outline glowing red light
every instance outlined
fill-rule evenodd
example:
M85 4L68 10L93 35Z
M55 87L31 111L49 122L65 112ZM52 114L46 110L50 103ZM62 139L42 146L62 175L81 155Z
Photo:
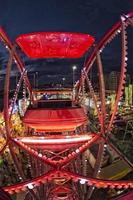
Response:
M88 34L75 33L59 32L37 32L39 33L34 33L24 34L17 37L16 41L17 43L28 57L31 58L78 58L82 56L92 45L94 42L94 38Z

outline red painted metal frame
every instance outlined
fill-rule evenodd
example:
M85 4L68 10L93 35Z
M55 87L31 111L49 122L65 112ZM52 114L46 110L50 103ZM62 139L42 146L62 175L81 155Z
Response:
M1 154L8 144L10 149L13 144L14 144L29 153L29 154L55 168L55 170L49 172L41 176L28 181L11 186L4 187L4 190L10 193L24 191L28 189L28 184L32 184L33 186L37 186L41 183L47 183L47 182L57 178L64 177L69 180L76 182L81 182L81 184L87 184L90 186L100 187L107 188L105 187L115 188L115 187L119 189L124 188L133 187L133 181L117 181L101 180L94 178L86 177L73 173L63 170L64 165L68 163L74 159L88 148L93 144L101 140L101 137L103 137L104 141L101 148L101 153L103 150L103 146L105 142L108 142L106 136L102 135L92 135L91 139L87 141L75 151L69 154L69 155L58 161L49 159L27 145L26 146L23 142L13 138L10 133L10 129L8 109L8 101L9 81L9 77L11 68L12 59L15 58L20 68L21 72L24 72L24 67L21 62L17 56L16 52L12 45L5 36L5 32L3 38L3 30L0 28L1 33L0 34L2 41L3 39L5 44L7 42L11 55L9 59L7 70L6 81L7 79L7 85L5 82L5 101L4 99L5 106L4 110L5 112L5 116L7 135L7 141L0 153ZM108 43L109 39L113 37L118 31L120 29L122 30L123 44L124 45L125 41L124 23L128 22L128 18L133 18L133 13L131 13L126 16L127 18L123 21L121 27L121 22L117 23L105 36L100 42L87 62L85 67L83 71L82 77L79 83L79 90L82 86L83 81L83 75L88 81L88 85L91 86L89 80L86 76L87 72L90 70L91 66L96 58L98 52L103 49L104 46ZM113 116L108 127L109 132L114 119L114 116L117 110L118 102L120 98L120 94L122 87L124 76L125 63L123 59L125 58L125 45L123 47L123 51L124 55L122 55L122 66L120 82L117 98L115 106L116 108L113 114ZM101 161L102 155L98 159L97 164L96 171L99 169ZM100 119L104 116L104 111L102 112L99 118L102 123L105 121ZM100 78L101 84L101 92L104 87L102 83L102 77ZM30 83L29 85L26 77L26 79L28 88L31 92ZM20 173L21 175L21 170L18 170ZM104 101L102 105L104 107ZM102 134L105 131L101 131ZM12 155L14 153L11 151ZM19 164L17 162L16 166ZM93 88L90 89L93 90ZM103 72L102 73L103 76Z
M8 49L10 53L11 52L13 48L13 45L11 41L10 40L2 27L0 27L0 38L1 40ZM15 49L14 55L14 59L21 73L23 73L25 70L24 64L22 62ZM25 79L26 85L30 93L31 95L32 93L32 88L29 80L27 75L25 73Z
M0 26L0 38L4 43L4 45L6 41L8 43L7 45L9 49L9 59L7 65L5 80L4 89L4 116L5 122L6 136L6 140L7 142L5 147L3 148L6 148L7 144L9 144L9 148L12 158L13 161L15 165L17 170L23 181L25 180L25 177L22 170L20 166L20 164L17 159L12 148L11 139L10 119L8 104L9 106L9 90L10 80L10 76L13 60L13 58L18 60L19 62L19 57L17 57L17 52L16 54L15 46L10 43L10 41ZM29 190L28 188L30 195L37 200L39 199L37 197L33 190ZM31 88L29 87L30 85L31 84L27 85L27 86L31 95L31 99L32 99ZM23 74L24 68L20 69L23 70L22 72ZM24 81L28 80L28 77L26 76L27 79Z
M86 71L84 70L83 69L84 80L86 80L88 86L90 91L90 93L93 99L96 111L97 111L98 117L100 124L102 123L101 119L101 115L99 109L98 110L97 98L95 94L94 90L92 86L91 81L90 81L88 76L87 75Z
M133 13L130 13L130 15L127 15L126 20L124 17L124 22L122 22L122 21L116 24L105 36L99 43L96 47L90 58L88 60L86 64L84 69L83 70L84 75L85 73L85 78L87 82L89 87L90 87L90 91L93 95L93 99L95 103L95 107L97 110L99 121L102 132L102 133L107 134L111 130L115 115L117 111L118 103L120 99L123 86L125 71L126 64L125 59L126 53L127 55L126 48L126 38L124 30L124 25L126 24L127 26L128 22L128 17L133 17ZM122 51L121 68L121 72L119 85L118 92L115 104L115 108L113 112L110 120L108 126L108 127L105 131L102 127L104 126L105 120L105 102L104 104L103 94L105 94L105 92L103 80L103 73L100 69L99 79L100 83L100 88L101 106L101 113L99 116L99 112L97 108L97 103L94 97L95 97L95 94L90 81L88 80L87 73L91 69L92 65L97 58L97 64L99 68L101 65L101 69L103 68L102 67L100 59L100 53L108 42L119 32L119 29L123 30L122 31ZM77 86L78 88L78 94L79 94L82 87L83 82L82 75ZM126 160L126 158L119 153L121 152L116 151L119 156L128 164L131 169L132 169L132 164ZM103 153L102 152L98 163L97 165L99 169L100 165L102 158ZM90 192L89 195L91 195L92 191L93 190L88 191Z
M133 18L133 12L132 12L125 16L127 17L123 19L125 20L122 23L121 21L115 24L111 29L100 41L96 46L94 50L94 51L86 62L85 66L83 70L83 72L84 70L87 74L91 68L93 64L96 59L97 53L102 51L105 47L110 41L112 39L121 31L123 26L122 24L125 23L127 25L131 24L130 23L129 20ZM118 92L115 104L115 109L113 113L112 112L112 117L109 124L108 129L108 133L111 129L112 125L115 115L117 111L118 103L120 99L121 95L121 92L123 88L123 84L125 76L125 70L126 64L124 58L125 60L125 53L124 44L121 45L123 45L122 48L123 52L121 63L121 72L119 85ZM82 74L80 78L80 79L77 85L77 97L78 97L82 87L83 82L82 78ZM123 37L124 38L125 38L124 34ZM124 42L123 40L122 42Z
M17 37L16 41L17 43L29 58L79 58L91 47L94 42L94 38L91 36L87 34L76 33L62 32L38 32L36 33L30 33L21 35Z
M76 182L84 181L83 185L84 184L86 184L90 186L94 186L100 188L106 188L108 187L112 189L115 188L121 189L122 188L133 188L133 181L127 181L123 180L119 181L106 180L102 180L94 178L88 178L84 176L83 176L73 173L63 170L51 170L51 171L41 176L28 181L22 182L24 183L19 183L13 186L7 186L3 188L5 191L11 194L16 193L27 190L29 184L31 185L32 183L33 187L38 186L42 183L45 184L55 179L57 179L61 177L63 177L69 180L73 180L71 181Z
M46 157L45 155L40 154L34 149L23 143L12 138L11 141L22 149L29 153L31 155L48 164L49 165L56 167L57 166L62 166L74 159L88 148L95 142L100 138L100 136L93 134L92 134L90 138L90 140L89 140L80 146L77 151L75 150L74 152L70 153L69 154L69 155L58 161L56 161Z
M94 51L87 61L85 65L85 71L89 72L88 71L90 70L91 66L92 63L95 58L98 51L103 50L108 43L110 38L114 38L112 37L116 35L114 34L117 34L118 30L122 29L121 28L121 21L120 21L114 25L105 35L96 46L95 50ZM127 16L126 21L129 21L127 20L133 17L133 12L130 13L125 16Z
M115 117L116 111L117 113L118 104L120 100L123 87L124 80L125 76L124 77L126 70L125 68L126 64L126 60L125 60L127 52L126 49L126 38L125 27L126 29L125 24L125 22L121 20L122 26L122 49L121 64L121 68L120 77L118 90L116 100L114 107L114 110L111 117L108 127L108 131L109 133L112 127L113 122Z
M100 123L101 121L100 127L101 125L101 133L104 134L105 134L105 117L106 113L105 108L105 86L104 81L103 68L101 60L100 54L101 53L97 52L96 59L98 68L99 76L99 83L100 87L99 91L100 89L99 93L100 91L101 108L101 119Z
M126 53L127 55L126 48L126 38L125 34L124 29L123 27L129 25L129 19L132 18L133 18L133 13L129 13L125 18L122 19L125 21L118 22L103 38L99 43L94 50L94 51L87 61L83 70L84 75L90 89L91 94L95 103L95 107L97 110L99 121L101 129L103 134L110 132L115 115L117 111L118 103L120 99L121 95L121 92L123 88L123 86L125 71L126 64L125 59ZM117 97L116 99L114 112L112 114L110 121L108 125L108 129L107 127L105 131L102 127L104 126L105 120L105 105L103 97L103 91L105 95L105 92L103 80L103 73L100 69L99 82L100 80L100 88L101 106L101 114L99 114L99 110L97 108L97 102L95 96L95 94L90 81L89 80L87 76L87 74L91 68L95 60L97 59L97 64L99 68L101 64L101 62L98 55L100 55L100 54L105 47L110 41L114 37L118 34L120 29L122 30L122 51L121 68L121 72L119 85ZM77 85L77 97L79 96L81 89L82 91L82 86L84 81L81 74L81 77ZM121 152L116 151L118 154L129 166L132 170L132 165L119 153ZM102 154L100 155L101 159L99 161L98 166L100 167L101 160L102 158ZM102 135L105 137L107 136ZM75 100L78 101L78 99ZM130 23L132 22L131 20Z

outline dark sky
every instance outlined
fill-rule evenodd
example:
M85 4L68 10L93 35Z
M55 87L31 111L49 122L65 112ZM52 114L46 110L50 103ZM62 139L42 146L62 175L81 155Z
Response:
M9 34L10 38L14 40L17 35L22 33L38 31L64 31L85 32L89 33L100 39L104 32L109 28L116 22L117 22L121 14L129 12L133 10L133 1L131 0L98 0L46 0L0 0L0 24L4 27L8 34Z
M34 32L43 31L60 31L79 32L88 33L94 36L98 42L111 26L119 20L121 14L125 14L129 12L133 11L133 0L76 0L27 0L0 0L0 23L4 28L7 33L13 42L17 36L22 33ZM52 70L52 75L53 74L61 74L61 76L71 73L71 62L68 67L68 62L61 62L61 65L57 60L56 62L47 60L48 61L40 62L36 63L31 70L31 61L26 63L29 67L31 71L38 71L43 70L46 76L48 68L48 75ZM117 56L113 54L112 47L105 52L105 61L111 70L111 64L115 69L114 63ZM5 53L0 45L0 56L1 73L5 72L4 67L6 60ZM132 71L131 66L132 61L130 64L130 72ZM78 72L80 73L81 67L79 66ZM117 52L119 49L115 45ZM76 63L76 61L73 61L72 64ZM81 65L82 61L80 61L79 64ZM112 57L114 56L114 62ZM42 69L42 65L45 67ZM50 64L51 68L50 70L49 67ZM66 67L62 67L63 64ZM53 72L52 68L54 68Z

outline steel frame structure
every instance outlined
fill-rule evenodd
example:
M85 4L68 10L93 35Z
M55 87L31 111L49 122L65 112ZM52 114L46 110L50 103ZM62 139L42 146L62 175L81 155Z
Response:
M52 188L50 184L54 183L56 185L52 191L55 191L57 185L67 190L70 189L70 196L68 195L65 199L71 200L74 199L83 199L81 194L76 191L82 187L78 184L89 186L86 199L89 199L95 187L100 188L129 188L133 188L133 181L127 180L128 181L122 180L118 181L97 179L103 161L106 145L110 146L128 165L132 171L133 166L123 154L116 149L113 145L109 143L108 137L112 127L118 107L118 103L121 97L126 69L127 51L127 41L126 30L129 25L133 26L133 13L129 13L129 14L121 16L121 21L114 25L111 29L95 47L91 55L88 59L82 71L81 77L75 87L76 95L75 102L80 102L79 95L84 99L85 88L83 83L86 83L89 89L94 102L98 117L100 129L97 133L88 133L85 139L78 137L75 135L69 136L69 141L66 135L60 141L60 145L64 145L63 150L57 153L49 149L46 154L41 153L39 147L35 149L27 143L27 137L22 138L14 137L10 126L10 122L12 111L9 114L9 97L10 79L11 67L14 60L20 71L21 76L16 88L11 106L11 110L12 110L16 100L23 79L29 92L31 101L33 100L32 95L32 88L30 82L26 73L24 65L17 53L16 49L16 45L12 44L2 27L0 29L0 38L4 45L8 47L9 53L9 57L5 79L4 92L4 112L6 135L6 143L0 151L0 156L8 146L14 163L14 164L23 182L3 187L5 191L11 194L18 193L24 191L28 191L32 199L36 200L43 199L44 191L42 192L41 188L42 184L49 186L44 190L48 194L53 194L50 189ZM106 122L105 95L105 89L102 63L101 58L102 52L106 45L112 41L120 31L122 36L121 65L120 79L119 84L118 91L113 112L107 126L105 126ZM92 177L87 176L73 163L77 159L81 160L81 155L96 142L98 145L98 155L95 164L94 171ZM33 166L37 174L30 179L32 180L26 180L26 177L13 148L19 148L24 151L26 151L27 156L30 161L31 173L33 173ZM99 109L96 95L88 75L92 66L95 60L96 61L99 73L100 95L100 100L101 104ZM39 142L47 146L46 142L50 144L57 141L48 137L49 138L43 138L36 140L33 139L33 144L37 146ZM79 143L76 145L74 150L70 150L70 139L74 145L78 139ZM46 194L45 198L49 199L59 199L58 196L47 196ZM81 191L86 191L85 186ZM45 165L46 170L42 169ZM74 192L75 190L76 196L74 196ZM28 195L25 199L29 199ZM35 158L37 161L33 162Z

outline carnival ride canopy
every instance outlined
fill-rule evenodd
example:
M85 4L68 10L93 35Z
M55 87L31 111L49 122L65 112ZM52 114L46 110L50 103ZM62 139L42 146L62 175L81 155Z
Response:
M85 52L91 47L95 40L94 37L93 37L88 34L75 33L63 32L35 32L37 33L33 33L23 34L17 37L16 40L17 43L28 57L31 58L78 58L82 57Z

